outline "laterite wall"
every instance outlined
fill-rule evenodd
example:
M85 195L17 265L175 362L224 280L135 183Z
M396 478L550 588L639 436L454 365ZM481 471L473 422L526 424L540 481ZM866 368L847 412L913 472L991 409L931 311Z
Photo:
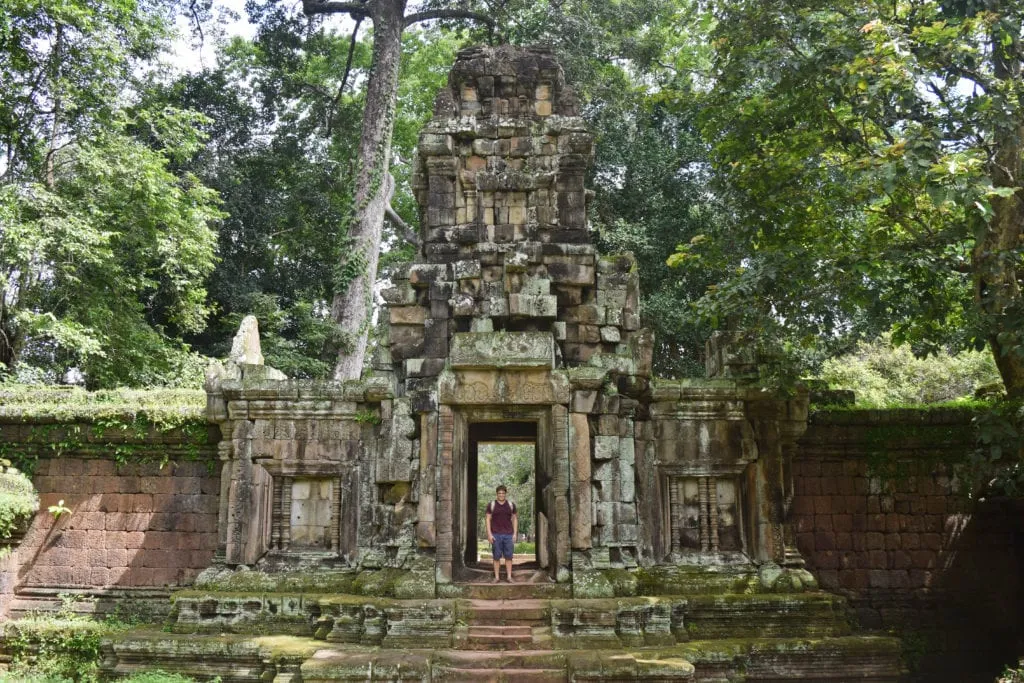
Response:
M961 410L847 410L813 413L795 463L793 511L797 545L824 588L847 596L862 627L893 630L903 635L910 661L920 681L991 681L1000 669L1023 651L1024 609L1024 504L1003 499L971 500L962 463L976 446L969 412Z
M217 521L220 486L219 473L213 465L216 454L215 439L204 423L174 429L99 427L88 423L0 422L0 448L5 457L25 463L40 494L40 507L17 550L0 569L0 599L4 608L15 614L31 609L52 607L60 593L161 599L169 589L190 584L201 570L208 566L217 545ZM69 512L55 516L47 509L62 500Z
M970 500L958 472L975 445L970 413L962 411L859 411L813 412L794 464L793 521L797 544L824 588L845 595L862 627L896 631L903 636L917 681L991 681L1005 663L1013 662L1024 648L1024 504L1003 499ZM100 428L87 424L22 423L8 417L0 423L0 456L37 460L34 476L42 504L16 553L0 563L0 607L12 614L57 604L58 593L75 592L108 596L107 608L122 597L140 597L164 604L169 589L189 584L209 563L216 548L220 473L214 466L217 433L200 422L176 430ZM45 509L60 500L72 511L56 518Z

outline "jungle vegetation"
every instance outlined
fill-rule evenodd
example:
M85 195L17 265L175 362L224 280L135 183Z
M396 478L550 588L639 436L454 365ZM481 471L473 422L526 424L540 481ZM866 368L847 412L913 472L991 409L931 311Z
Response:
M245 5L252 36L230 35L217 0L187 4L171 0L12 0L0 24L0 349L0 373L10 382L83 382L88 388L199 386L205 358L223 356L241 317L254 312L260 320L267 362L297 377L355 377L361 364L360 339L370 326L349 316L353 291L365 310L367 282L386 277L414 255L417 213L408 184L416 138L458 48L483 42L551 45L559 54L597 140L589 218L603 251L632 250L638 257L645 323L656 331L656 373L676 377L703 374L703 340L715 328L759 349L767 374L786 381L873 354L941 359L972 350L988 354L957 387L962 395L994 380L1013 401L1024 396L1021 159L1023 2L1000 0L843 1L836 3L660 0L408 2L389 0L279 2L252 0ZM216 55L192 72L172 66L175 30ZM857 385L857 372L831 373Z

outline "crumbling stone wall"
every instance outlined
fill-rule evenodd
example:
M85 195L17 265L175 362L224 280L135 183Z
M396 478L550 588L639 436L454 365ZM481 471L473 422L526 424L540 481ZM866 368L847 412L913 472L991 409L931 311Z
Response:
M975 446L970 413L963 410L862 410L812 414L808 430L801 440L794 466L795 495L792 506L797 545L823 588L846 595L862 627L904 631L915 653L920 680L969 680L980 671L997 672L1001 662L1018 654L1024 623L1019 609L1024 593L1024 508L1018 500L971 500L962 465Z
M217 559L228 565L254 565L257 561L292 564L313 560L346 567L358 562L362 568L407 567L416 550L415 527L419 487L418 426L405 399L394 399L388 378L340 383L267 378L266 366L242 364L239 378L219 378L209 387L208 416L219 424L223 437L219 449L224 462L220 505L222 522Z
M61 592L82 592L93 595L164 597L167 589L187 585L209 565L217 546L217 518L220 480L212 465L216 449L209 436L199 443L183 431L100 429L91 424L37 424L21 421L0 423L0 445L6 453L39 457L32 479L40 495L40 508L4 568L0 608L10 607L16 612L52 606ZM46 509L61 502L68 511L56 517ZM69 433L83 435L80 440L68 438Z

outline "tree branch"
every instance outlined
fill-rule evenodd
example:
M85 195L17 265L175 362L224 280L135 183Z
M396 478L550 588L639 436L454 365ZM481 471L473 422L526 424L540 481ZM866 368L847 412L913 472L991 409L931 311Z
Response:
M354 53L357 43L357 36L363 17L355 17L355 25L351 37L344 73L336 95L331 105L326 133L327 137L331 136L335 121L335 116L350 74L353 61Z
M389 203L385 209L386 214L396 228L401 237L418 248L422 247L422 240L419 236L397 213Z
M385 201L385 211L387 216L396 227L401 237L418 248L422 248L422 240L417 232L406 223L397 213L392 207L391 203L395 190L396 184L392 173L387 173L387 185L385 189L386 196Z
M303 0L302 5L304 14L308 15L317 14L325 14L346 13L350 15L354 18L360 19L369 17L371 12L371 8L368 3L360 2L342 2L335 0Z
M480 13L468 10L452 9L434 9L414 13L405 17L403 21L404 26L407 27L420 22L436 19L467 19L486 24L493 29L495 25L495 20L488 16Z

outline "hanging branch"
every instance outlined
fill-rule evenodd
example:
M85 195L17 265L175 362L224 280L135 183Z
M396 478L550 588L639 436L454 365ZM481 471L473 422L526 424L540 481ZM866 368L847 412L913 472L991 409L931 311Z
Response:
M327 125L326 136L330 137L332 133L336 119L337 110L341 100L343 92L347 84L351 71L355 48L357 44L357 35L364 17L356 17L355 24L352 33L345 68L342 79L331 105Z

